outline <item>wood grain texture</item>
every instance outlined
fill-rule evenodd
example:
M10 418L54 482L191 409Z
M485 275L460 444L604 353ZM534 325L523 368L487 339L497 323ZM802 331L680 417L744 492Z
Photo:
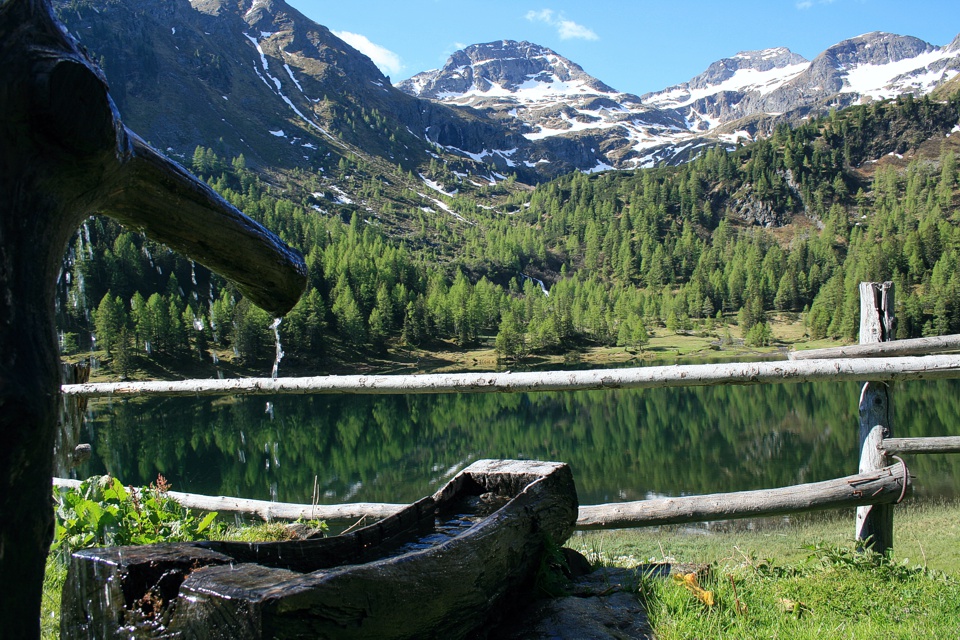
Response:
M889 463L877 446L884 438L892 436L890 386L887 382L876 379L865 384L862 390L859 405L859 432L860 452L859 469L861 473L874 471ZM861 309L860 344L871 344L884 342L892 335L894 299L893 284L889 282L881 283L860 283ZM866 543L877 552L884 552L893 547L893 506L888 504L857 507L855 524L857 540Z
M911 454L960 453L960 437L955 436L939 437L897 438L884 438L878 446L888 455Z
M195 257L237 284L259 304L278 315L292 308L306 284L306 268L301 257L172 162L161 156L124 127L109 94L105 77L55 17L48 0L8 0L0 4L0 304L0 577L0 635L19 639L38 637L43 575L48 547L53 535L53 515L49 505L55 436L59 407L60 368L55 329L55 286L69 239L84 218L99 213L117 216L122 222Z
M534 578L549 545L563 543L574 529L578 508L572 473L566 464L522 461L478 461L460 473L440 491L380 523L334 538L286 543L190 543L82 551L72 557L61 622L62 638L147 638L164 637L230 639L289 638L463 638L494 623L506 610L534 596ZM442 521L459 515L464 506L489 496L499 496L507 502L455 536L424 532L424 514ZM141 602L163 602L146 616Z
M885 357L918 356L935 354L960 350L960 334L898 340L888 342L850 345L790 352L787 357L791 360L799 360L845 358Z
M898 501L909 481L902 465L894 465L880 470L828 481L773 489L695 496L689 496L580 507L577 529L602 529L639 527L778 515L870 504L883 504Z
M389 375L340 375L287 378L250 378L74 384L61 387L64 394L91 397L182 396L355 394L366 395L460 393L502 393L615 389L669 388L699 386L777 384L810 382L925 380L960 378L960 354L921 357L844 359L658 366L634 368L544 372Z

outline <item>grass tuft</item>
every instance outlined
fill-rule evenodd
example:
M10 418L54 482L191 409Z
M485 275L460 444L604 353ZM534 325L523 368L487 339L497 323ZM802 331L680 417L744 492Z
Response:
M818 640L837 638L927 638L960 637L960 557L956 552L960 522L960 503L914 504L900 506L895 517L895 548L890 556L858 551L852 535L853 514L835 513L749 523L729 523L700 528L677 527L577 534L570 544L597 563L629 568L653 561L706 563L709 569L697 576L692 589L692 578L666 580L648 575L639 575L637 591L659 639L710 638L806 638ZM712 606L701 592L710 592Z

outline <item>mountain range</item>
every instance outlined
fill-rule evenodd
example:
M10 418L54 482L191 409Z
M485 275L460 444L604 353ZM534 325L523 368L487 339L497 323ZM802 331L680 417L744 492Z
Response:
M442 69L420 73L394 86L367 57L281 0L56 0L57 11L70 30L103 66L120 112L128 124L167 153L185 158L200 144L228 157L242 154L252 167L322 173L341 158L362 158L388 172L419 173L432 161L442 161L461 180L478 185L496 183L513 174L518 181L533 184L576 170L628 169L683 162L711 144L731 146L771 131L777 123L794 121L835 108L908 93L921 95L955 82L960 70L960 36L946 46L936 46L910 36L874 32L839 42L810 61L784 48L742 52L709 65L703 73L683 83L641 96L617 91L556 52L529 42L502 41L470 46L453 54Z
M785 48L741 52L711 64L703 73L686 82L641 96L621 93L585 73L579 66L546 48L526 42L505 41L470 46L453 54L442 69L421 73L397 85L409 94L445 104L468 106L492 116L530 140L597 136L597 165L578 169L627 168L647 167L688 157L686 150L718 141L728 143L751 139L781 120L796 121L813 113L908 93L924 95L960 74L960 36L947 46L937 47L916 38L877 32L846 40L826 50L811 61Z
M956 251L957 159L960 152L960 39L940 48L907 36L871 33L839 43L810 61L783 48L741 53L714 63L689 81L641 96L621 93L555 52L533 43L502 41L465 47L442 68L393 85L364 54L279 0L54 0L65 25L103 68L125 124L185 164L229 201L304 253L309 269L309 289L284 322L293 361L310 369L381 356L395 346L434 349L488 347L509 358L588 347L641 345L651 325L681 331L736 319L741 335L760 345L770 340L767 312L802 313L811 337L855 338L858 303L855 280L898 280L898 338L960 332L960 281ZM273 321L203 269L100 217L93 217L69 245L58 295L64 351L84 350L127 336L128 362L220 358L256 363L275 357Z

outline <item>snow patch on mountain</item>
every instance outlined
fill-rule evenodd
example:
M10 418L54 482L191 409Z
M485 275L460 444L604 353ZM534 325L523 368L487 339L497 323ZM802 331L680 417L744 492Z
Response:
M739 130L732 133L719 134L718 137L721 141L732 144L736 144L741 141L748 142L752 140L753 136L748 132L744 130Z
M519 150L516 148L505 150L489 150L485 149L478 153L471 152L451 146L443 147L448 151L466 156L477 162L486 162L486 158L500 157L508 167L514 167L518 164L510 158Z
M664 109L674 109L687 106L695 102L723 92L754 92L762 96L772 92L798 76L810 66L809 61L762 71L754 69L738 69L733 75L719 83L692 89L687 85L679 85L668 89L646 100L645 104Z
M431 202L441 210L444 211L462 222L470 222L450 207L449 205L442 201L431 197L423 193L418 192L418 195L425 200ZM428 213L435 213L435 210L428 206L422 206L421 210Z
M449 197L455 197L459 192L458 188L448 192L444 187L444 186L428 178L421 173L420 172L419 176L425 185L438 192Z
M262 81L270 88L270 83L268 83L264 75L272 81L275 86L271 88L280 99L306 124L329 138L333 139L333 136L311 118L304 114L283 92L283 88L280 79L270 74L268 59L260 43L259 39L248 34L243 34L254 46L259 55L264 74L254 65L254 69ZM284 63L284 67L299 91L303 94L303 89L288 65ZM270 38L275 33L260 31L260 39Z
M841 93L854 93L874 99L892 98L905 92L913 92L926 93L957 75L960 69L949 67L950 62L957 59L958 53L946 46L909 58L882 64L870 64L854 65L844 69L845 79Z
M590 117L589 112L578 110L578 114L587 118L572 117L566 113L559 114L559 121L560 127L551 127L543 125L538 126L538 131L523 134L529 140L540 140L553 136L622 126L621 123L596 117Z
M296 86L298 90L302 93L304 93L303 89L297 78L295 76L293 71L287 63L284 63L283 66L287 72L289 76Z
M498 83L487 83L482 87L475 82L468 90L462 92L448 91L436 93L436 99L443 101L451 101L463 104L469 104L477 98L510 98L520 104L541 103L545 101L565 100L597 93L583 81L562 81L550 74L530 74L521 84L511 87Z

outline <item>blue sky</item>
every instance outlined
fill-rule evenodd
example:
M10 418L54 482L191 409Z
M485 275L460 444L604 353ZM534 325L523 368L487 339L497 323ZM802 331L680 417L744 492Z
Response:
M637 0L340 0L286 0L290 4L368 54L395 83L421 71L441 67L452 52L463 46L502 39L525 40L546 46L581 65L589 73L616 89L640 95L691 79L715 60L734 55L739 51L784 46L810 59L836 42L875 30L914 36L938 46L949 44L960 31L960 3L953 0L674 0L668 2Z

